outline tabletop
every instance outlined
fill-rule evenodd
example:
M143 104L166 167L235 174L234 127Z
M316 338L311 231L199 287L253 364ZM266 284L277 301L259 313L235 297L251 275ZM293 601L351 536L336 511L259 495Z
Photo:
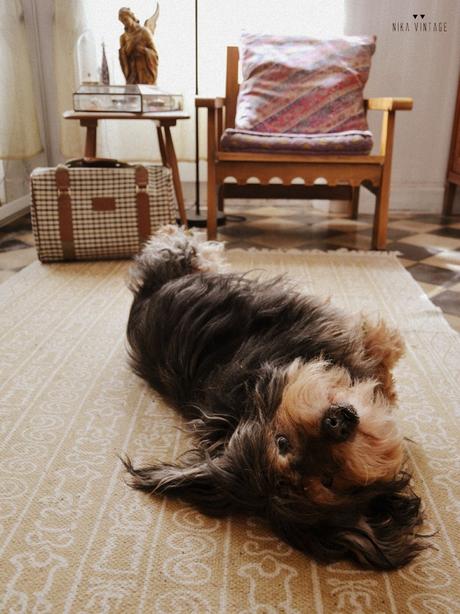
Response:
M63 113L64 119L74 119L85 120L92 119L96 120L101 119L114 119L121 120L125 119L136 120L147 120L166 121L187 119L191 118L189 114L183 111L165 111L144 113L140 112L136 113L128 112L112 112L94 111L88 112L68 110Z

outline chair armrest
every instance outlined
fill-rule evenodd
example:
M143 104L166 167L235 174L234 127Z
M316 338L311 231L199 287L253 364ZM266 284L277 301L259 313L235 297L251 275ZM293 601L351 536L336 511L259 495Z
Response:
M225 105L225 98L220 97L212 98L205 98L195 97L195 106L198 107L217 109L223 108Z
M397 98L385 97L383 98L370 98L365 100L365 104L368 110L394 111L399 110L411 110L413 107L413 98Z

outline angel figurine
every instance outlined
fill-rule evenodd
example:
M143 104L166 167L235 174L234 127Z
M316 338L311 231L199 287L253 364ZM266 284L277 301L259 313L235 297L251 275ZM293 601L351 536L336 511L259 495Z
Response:
M120 38L119 61L127 84L147 84L156 85L158 70L158 54L154 43L153 36L159 14L159 6L158 2L155 12L141 27L138 19L130 8L124 7L119 10L118 16L124 27L124 32Z

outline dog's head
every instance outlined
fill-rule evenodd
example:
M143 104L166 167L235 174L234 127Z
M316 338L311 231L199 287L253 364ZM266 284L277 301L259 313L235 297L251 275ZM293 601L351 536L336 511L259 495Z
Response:
M389 404L373 380L353 382L345 369L318 360L307 363L296 361L287 369L266 367L254 389L253 398L254 411L228 434L225 416L213 418L213 424L203 420L202 444L184 466L160 465L135 470L127 460L124 464L133 477L132 486L151 493L163 493L184 499L211 516L242 512L266 517L277 533L294 547L311 553L321 560L332 561L347 557L353 558L363 566L381 569L396 569L411 560L422 547L414 534L421 521L420 500L409 488L409 475L401 471L403 460L402 439L389 412Z
M297 360L286 370L281 400L272 417L267 447L273 473L276 477L278 496L271 501L271 520L278 533L291 543L314 551L320 559L330 560L351 555L364 566L389 569L405 565L422 548L413 531L421 523L420 500L409 488L410 475L402 471L404 459L403 439L391 415L389 402L379 388L379 383L374 380L353 381L347 369L329 365L326 361L318 360L305 364Z
M350 491L364 488L381 481L388 482L398 474L403 461L402 438L390 413L390 407L384 395L378 392L378 382L371 380L353 382L348 371L341 367L331 366L324 360L316 360L305 364L296 360L287 370L281 400L271 421L272 441L269 447L274 470L286 481L303 489L311 501L319 505L343 506Z

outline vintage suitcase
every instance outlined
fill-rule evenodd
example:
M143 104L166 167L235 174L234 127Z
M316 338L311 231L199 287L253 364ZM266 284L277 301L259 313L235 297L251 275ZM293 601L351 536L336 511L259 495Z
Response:
M154 165L131 165L114 160L80 159L70 161L55 168L36 168L31 175L31 214L34 235L39 259L43 262L123 258L131 257L158 227L175 221L174 206L174 195L171 171L166 167Z

